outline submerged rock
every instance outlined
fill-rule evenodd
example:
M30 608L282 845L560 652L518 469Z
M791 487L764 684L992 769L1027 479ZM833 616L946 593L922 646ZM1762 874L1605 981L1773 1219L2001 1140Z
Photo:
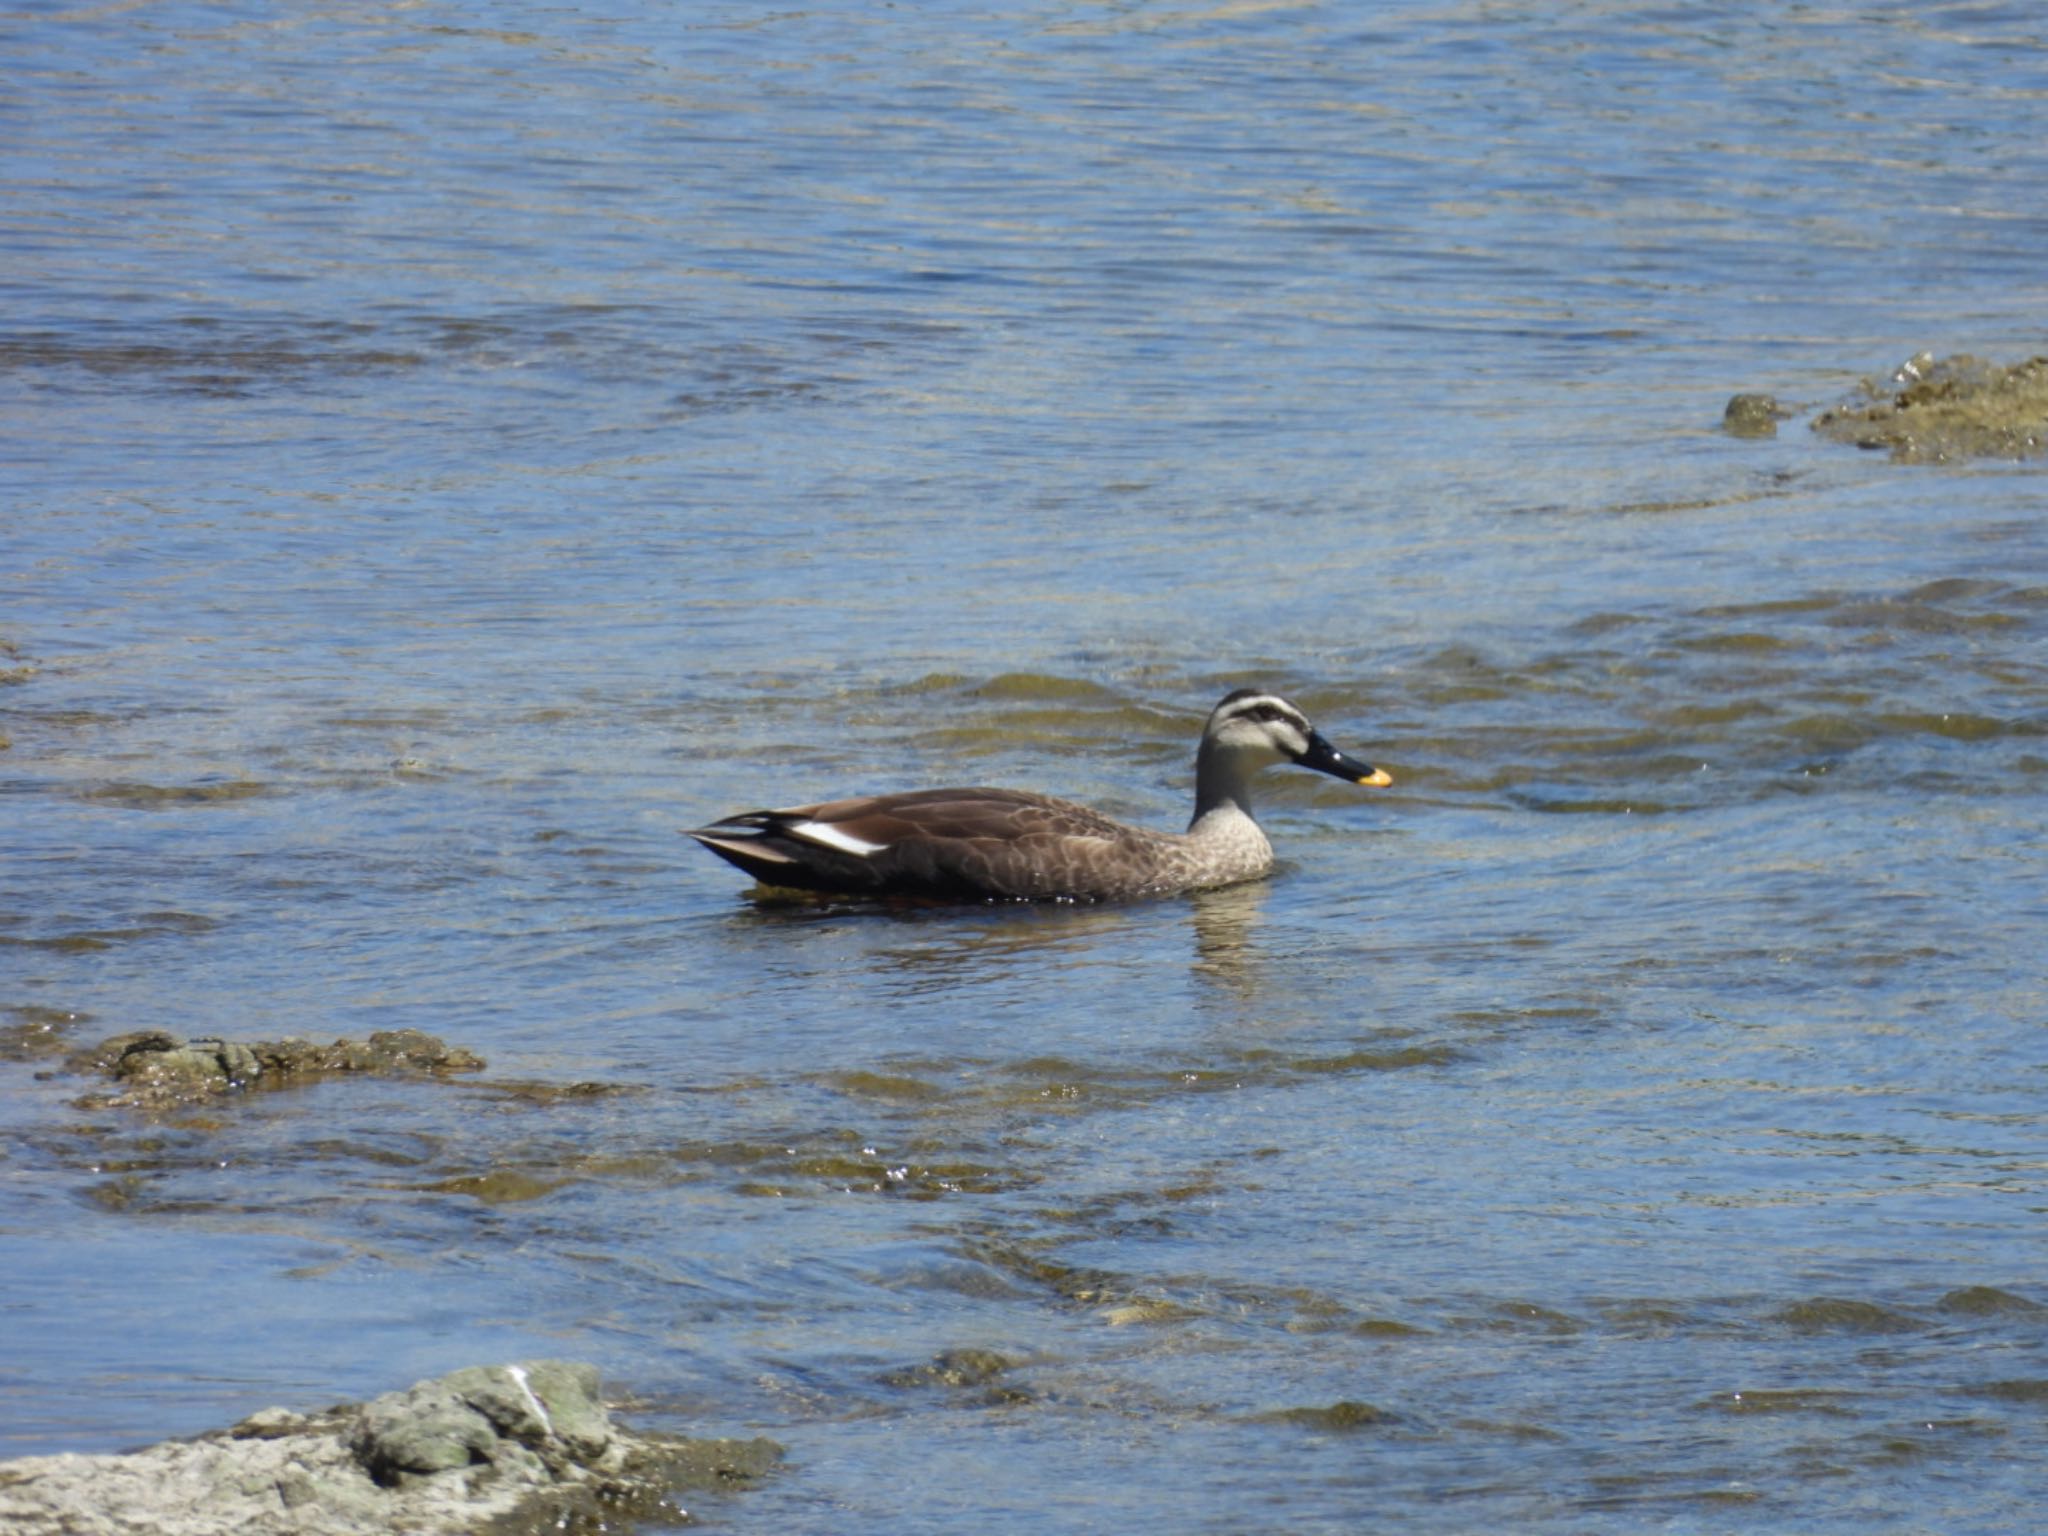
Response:
M0 1024L0 1061L30 1061L61 1054L67 1047L67 1035L77 1027L90 1021L91 1015L76 1011L24 1004L0 1009L0 1019L10 1020Z
M922 1364L894 1369L878 1377L885 1386L914 1390L940 1388L962 1393L965 1400L990 1408L1019 1406L1034 1401L1034 1394L1023 1388L1005 1383L1003 1379L1020 1361L992 1350L968 1347L947 1350Z
M1774 396L1758 393L1740 393L1730 399L1724 411L1723 430L1737 437L1775 437L1777 430L1777 423L1791 414L1780 406Z
M1987 1286L1971 1286L1949 1291L1938 1301L1939 1310L1948 1314L1981 1317L2013 1316L2032 1317L2048 1311L2042 1303L1999 1288Z
M108 1077L120 1086L116 1093L87 1096L88 1106L162 1107L206 1099L232 1089L282 1085L290 1080L331 1073L431 1073L480 1070L486 1063L475 1055L416 1029L375 1032L365 1040L337 1039L324 1045L296 1038L248 1043L212 1038L186 1040L159 1029L119 1035L69 1057L66 1064L71 1071Z
M992 1350L968 1347L947 1350L925 1363L889 1371L880 1378L887 1385L913 1388L937 1386L953 1388L983 1386L990 1384L1013 1368L1016 1362L1009 1357Z
M1393 1416L1386 1411L1368 1402L1347 1399L1325 1406L1305 1406L1274 1410L1257 1416L1260 1421L1287 1424L1322 1432L1349 1433L1381 1427L1392 1422Z
M1920 1319L1878 1304L1850 1298L1816 1297L1789 1304L1774 1314L1778 1322L1799 1332L1888 1333L1914 1331L1925 1326Z
M383 1536L393 1530L417 1532L624 1530L638 1517L674 1524L688 1517L675 1498L684 1490L738 1485L762 1476L781 1460L782 1449L769 1440L702 1440L641 1434L612 1423L599 1397L596 1368L574 1362L542 1361L466 1369L360 1405L343 1405L309 1414L269 1408L224 1431L117 1455L57 1455L0 1462L0 1527L14 1536L144 1536Z
M1820 413L1811 428L1831 440L1887 451L1895 462L1930 463L1975 458L2028 458L2048 453L2048 357L2035 357L2007 367L1962 354L1940 360L1925 352L1906 361L1885 381L1865 381L1860 399Z

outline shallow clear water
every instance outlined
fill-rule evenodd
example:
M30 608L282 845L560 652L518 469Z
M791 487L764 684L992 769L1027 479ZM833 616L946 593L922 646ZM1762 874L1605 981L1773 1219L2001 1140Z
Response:
M1715 430L1736 389L1818 406L1923 347L2014 358L2045 349L2048 55L2029 7L1574 7L1540 18L1491 6L732 10L336 6L284 16L168 4L12 15L0 207L0 675L0 1452L109 1448L524 1354L594 1359L643 1421L783 1440L785 1473L699 1515L739 1531L1165 1528L1861 1529L1902 1512L1943 1531L2010 1531L2044 1489L2042 817L2048 782L2048 547L2038 466L1901 467L1808 436L1739 442ZM1395 789L1271 774L1261 806L1285 865L1266 885L1134 908L864 913L757 907L678 831L745 806L944 781L1022 783L1165 826L1184 817L1194 730L1223 690L1283 686ZM256 1039L423 1027L490 1060L477 1079L326 1082L161 1118L81 1106L62 1051L145 1026Z

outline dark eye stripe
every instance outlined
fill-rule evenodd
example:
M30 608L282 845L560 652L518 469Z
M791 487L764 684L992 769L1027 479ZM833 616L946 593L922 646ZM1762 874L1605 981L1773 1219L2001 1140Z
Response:
M1305 720L1285 705L1268 701L1238 712L1238 718L1264 723L1286 723L1303 730L1307 729Z

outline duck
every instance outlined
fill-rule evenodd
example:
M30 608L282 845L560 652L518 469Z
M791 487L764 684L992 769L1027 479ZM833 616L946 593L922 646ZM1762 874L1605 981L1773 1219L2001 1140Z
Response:
M1222 697L1208 716L1197 748L1194 813L1184 834L1127 825L1079 803L1029 791L976 786L871 795L733 815L685 834L765 887L839 897L952 901L1045 901L1079 903L1136 900L1231 885L1265 877L1275 864L1271 844L1253 816L1249 785L1262 768L1286 762L1371 788L1392 784L1390 774L1345 755L1324 738L1297 706L1272 691L1244 687Z

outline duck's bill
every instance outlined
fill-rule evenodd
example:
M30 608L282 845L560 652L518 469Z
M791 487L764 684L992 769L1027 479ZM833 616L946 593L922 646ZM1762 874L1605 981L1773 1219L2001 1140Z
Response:
M1385 787L1394 782L1388 773L1347 756L1336 748L1318 732L1310 732L1308 749L1294 760L1298 765L1326 773L1363 786Z

